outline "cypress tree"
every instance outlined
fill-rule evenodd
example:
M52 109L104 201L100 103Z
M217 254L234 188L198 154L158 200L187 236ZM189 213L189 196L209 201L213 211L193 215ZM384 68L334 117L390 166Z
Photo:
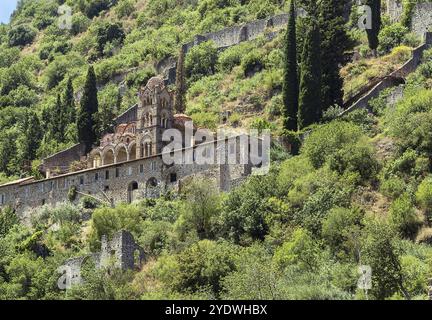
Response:
M176 85L175 100L175 104L174 108L177 113L184 113L186 106L185 98L187 89L186 87L185 72L185 52L181 47L177 64L176 77Z
M371 9L372 16L371 18L372 24L372 28L366 30L370 49L372 50L374 55L376 56L376 51L378 47L379 43L378 36L380 31L381 25L381 1L379 0L367 0L366 3Z
M20 153L20 157L22 162L26 161L30 161L36 158L36 153L41 141L42 137L42 131L40 122L38 117L35 112L30 110L25 115L22 129L24 133L22 140L23 141L19 141L19 145L21 145Z
M74 99L74 91L73 87L72 80L73 79L69 78L67 84L64 94L63 99L63 104L64 104L67 116L66 116L68 125L70 123L74 123L76 119L76 111Z
M67 119L67 114L63 104L61 100L60 93L59 95L58 93L56 102L54 106L52 118L51 128L53 136L56 140L60 142L64 142L64 138Z
M88 70L87 76L83 92L77 117L77 122L78 136L79 142L84 144L86 147L86 152L90 151L93 145L97 141L96 130L96 126L95 122L98 110L98 100L97 93L96 78L93 66L90 66Z
M289 17L287 29L285 37L285 45L284 68L283 91L284 115L284 127L288 130L296 131L298 127L297 123L298 103L298 97L299 93L298 80L296 38L296 22L295 1L291 0L289 11Z
M319 27L316 22L312 21L305 40L302 56L300 83L299 105L298 120L299 128L301 129L319 121L322 112L321 107L320 89L321 87L321 64L320 41L320 34Z
M340 69L344 62L344 54L351 46L351 42L346 29L344 17L344 11L345 1L337 0L321 0L320 5L319 24L321 35L321 50L322 72L322 88L321 92L322 106L324 111L334 104L343 105L343 80L340 75Z

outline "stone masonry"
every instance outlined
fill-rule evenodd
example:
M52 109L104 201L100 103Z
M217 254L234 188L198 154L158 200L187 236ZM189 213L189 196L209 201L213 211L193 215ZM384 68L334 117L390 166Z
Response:
M101 243L101 251L83 256L69 259L63 264L69 268L70 284L73 285L81 284L83 280L81 276L81 268L89 259L93 262L96 268L108 268L112 267L121 269L122 270L131 270L136 268L140 268L145 260L145 255L144 251L140 246L136 244L134 239L131 233L123 230L113 235L112 239L108 240L107 236L102 236Z

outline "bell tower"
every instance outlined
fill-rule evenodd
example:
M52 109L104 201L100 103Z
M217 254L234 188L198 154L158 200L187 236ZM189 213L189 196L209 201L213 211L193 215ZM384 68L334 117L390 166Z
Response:
M172 128L173 122L173 96L165 86L164 81L158 77L153 77L148 82L146 86L140 90L139 95L137 134L138 132L137 158L147 157L161 153L164 146L163 144L162 137L164 130Z

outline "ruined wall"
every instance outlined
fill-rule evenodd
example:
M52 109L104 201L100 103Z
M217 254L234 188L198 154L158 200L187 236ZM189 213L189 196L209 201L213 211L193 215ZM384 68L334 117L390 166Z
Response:
M428 31L429 31L432 26L432 2L428 2L426 3L420 3L415 6L413 13L412 19L411 30L415 33L419 35L422 35Z
M63 172L68 170L70 163L80 160L82 156L85 156L85 146L82 144L77 144L67 149L53 155L47 158L43 159L42 166L43 164L43 169L54 168L59 168Z
M432 24L432 1L424 1L416 4L413 10L412 15L411 30L415 33L421 36L431 28ZM402 0L387 0L386 5L387 5L387 9L386 13L389 15L391 22L397 22L401 21L404 9Z
M99 267L109 267L113 262L115 267L124 270L140 267L145 258L143 249L136 244L131 233L125 231L121 231L113 235L111 241L104 235L101 240L101 249L99 263Z
M390 18L391 22L396 22L400 21L403 11L403 9L402 0L387 0L386 3L386 13Z
M72 286L82 284L83 280L81 276L81 269L88 260L92 260L96 268L105 268L113 266L123 270L130 270L136 268L140 268L145 259L145 254L143 249L135 242L134 238L130 232L122 230L114 234L111 240L104 235L101 240L101 251L83 256L69 259L63 265L70 268L68 276L70 277L70 283Z
M138 117L137 119L138 104L135 104L135 105L131 107L120 115L114 119L114 125L117 126L121 124L129 123L132 122L137 121Z

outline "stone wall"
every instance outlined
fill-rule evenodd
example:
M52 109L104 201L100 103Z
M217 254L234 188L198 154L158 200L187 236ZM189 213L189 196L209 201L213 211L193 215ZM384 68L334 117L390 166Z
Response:
M82 144L77 144L73 146L44 159L43 158L42 167L44 171L48 170L52 170L58 168L60 172L66 172L69 168L69 164L75 161L80 161L81 157L86 155L85 150L85 146Z
M134 238L130 232L122 230L113 235L112 239L109 239L104 235L101 240L101 251L83 256L69 259L63 264L71 269L69 270L70 282L71 286L83 283L83 280L81 276L81 268L88 260L92 260L96 268L105 268L113 266L123 270L129 270L141 267L145 259L145 254L143 249L135 242Z
M191 48L203 42L209 41L213 41L217 48L224 48L236 45L242 42L252 40L257 38L264 33L267 28L272 28L279 29L287 25L288 19L288 14L280 14L270 18L253 21L244 25L231 27L215 32L209 33L202 35L196 35L194 40L183 45L183 51L187 54Z
M161 154L153 156L62 175L39 181L25 181L19 184L0 186L0 194L5 194L5 203L0 204L0 208L6 206L10 206L14 208L22 221L29 221L34 211L45 205L55 206L68 200L68 192L73 186L79 192L75 200L77 204L83 195L92 195L104 201L113 203L128 202L141 198L157 197L162 192L169 189L178 190L183 180L193 176L202 175L214 181L221 190L228 191L231 187L231 181L247 176L251 171L249 165L235 164L226 166L217 164L192 164L166 165L163 161ZM202 144L193 149L183 149L183 155L187 152L196 152L196 148L200 148L207 144ZM236 156L240 159L240 144L237 143Z
M135 105L131 107L124 112L120 115L114 119L114 125L117 126L121 124L126 124L132 122L137 121L138 117L137 118L138 104L135 104Z
M432 26L432 2L428 2L426 3L420 3L415 6L413 13L412 19L411 30L415 33L419 35L422 35L428 31L429 31Z
M387 0L386 3L386 12L387 14L390 18L391 22L396 22L400 21L403 11L402 0Z
M260 36L265 34L266 30L275 30L277 31L270 32L268 36L272 38L277 34L275 33L285 27L288 21L288 14L280 14L269 18L258 20L239 26L235 26L223 29L219 31L195 36L193 40L183 45L182 49L186 54L195 46L207 41L213 41L219 50L223 50L232 46L237 45L242 42L254 40ZM159 74L164 74L166 84L171 84L175 83L176 73L176 61L171 57L167 57L157 64L155 67Z

